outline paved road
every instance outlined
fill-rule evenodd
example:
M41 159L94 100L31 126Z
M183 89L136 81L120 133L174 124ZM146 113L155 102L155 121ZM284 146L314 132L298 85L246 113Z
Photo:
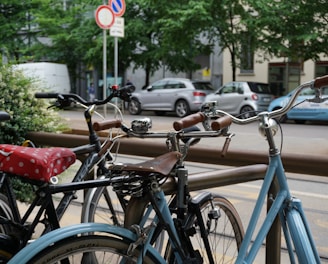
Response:
M276 137L277 143L279 146L283 142L283 153L289 153L300 154L305 153L311 155L328 155L328 123L322 123L299 125L291 123L282 124L283 134L283 138L279 132ZM233 138L229 148L232 150L247 149L257 151L262 151L267 152L267 145L265 139L258 133L257 123L241 126L236 124L231 125L230 131L237 135ZM123 119L126 124L130 124L131 121L138 118L151 117L153 126L151 130L155 131L162 130L167 131L173 128L172 123L179 118L172 116L156 116L151 112L143 112L143 114L139 116L133 116L125 113ZM77 128L86 129L86 125L83 120L82 122L83 112L74 110L76 111L62 111L61 114L63 117L67 118L69 126ZM219 150L222 146L224 141L223 137L216 139L202 139L200 144L212 146L217 143ZM113 118L113 111L109 110L107 112L106 118ZM99 116L94 116L94 120L102 120Z

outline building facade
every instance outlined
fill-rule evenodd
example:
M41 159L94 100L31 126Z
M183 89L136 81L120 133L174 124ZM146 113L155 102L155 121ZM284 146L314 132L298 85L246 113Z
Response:
M273 93L277 96L280 96L288 93L302 83L306 82L318 77L328 74L328 57L322 54L319 61L308 60L301 63L295 63L289 62L287 58L275 58L259 63L260 58L255 55L254 58L254 63L253 70L243 74L240 69L237 69L236 77L236 81L253 81L269 83ZM223 54L223 72L222 74L223 78L223 84L232 81L232 71L229 52L225 51Z

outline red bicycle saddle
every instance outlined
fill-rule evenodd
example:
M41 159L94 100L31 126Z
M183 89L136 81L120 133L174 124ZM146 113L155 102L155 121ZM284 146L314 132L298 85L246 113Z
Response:
M66 170L71 165L75 162L76 156L74 152L69 149L57 147L47 148L33 148L13 145L5 144L0 144L0 171L1 171L40 181L49 182L51 177L55 176Z

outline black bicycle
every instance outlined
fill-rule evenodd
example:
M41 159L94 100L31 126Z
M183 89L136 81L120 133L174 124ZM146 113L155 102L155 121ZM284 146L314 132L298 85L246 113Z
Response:
M76 192L82 188L74 189L74 184L79 183L88 178L90 173L96 172L96 177L108 173L108 164L113 158L110 152L114 140L110 138L102 142L93 125L92 116L95 111L95 106L106 104L114 98L128 101L134 86L126 86L117 90L112 89L110 95L104 100L92 102L88 102L76 94L38 93L34 96L38 98L55 99L54 107L64 108L76 102L85 106L84 116L89 132L89 144L75 147L70 149L58 147L54 148L35 148L4 144L0 144L0 157L1 161L0 186L0 261L5 262L33 239L33 235L40 223L44 226L42 234L60 227L59 222L72 200L76 199ZM20 212L13 188L12 178L18 178L33 187L35 197L25 212ZM77 156L82 157L82 161L70 185L58 185L57 175L64 171L74 163ZM107 205L112 211L112 224L122 224L115 215L118 210L114 208L113 202L109 199ZM64 193L57 206L53 196L57 193ZM8 114L0 111L0 120L6 120L10 118ZM115 119L110 127L114 128L121 125Z

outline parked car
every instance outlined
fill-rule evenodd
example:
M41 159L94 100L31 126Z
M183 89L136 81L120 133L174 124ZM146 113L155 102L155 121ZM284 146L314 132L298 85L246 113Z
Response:
M280 122L284 122L288 119L293 120L297 123L302 124L308 121L328 121L328 101L322 103L306 102L302 102L306 99L314 98L315 90L308 88L301 91L297 98L294 108L287 112L288 113L280 118ZM286 95L278 98L272 101L268 107L268 111L273 111L281 108L285 106L295 91L295 89ZM328 87L321 88L321 93L324 97L328 97Z
M131 100L128 105L128 112L133 115L138 115L144 110L152 110L158 115L163 115L167 112L174 112L178 117L182 117L199 110L204 101L206 95L214 91L214 89L209 81L203 81L193 80L182 78L166 78L155 82L141 91L135 92L132 95Z
M247 118L256 114L257 112L266 111L270 103L274 98L270 91L269 84L257 82L236 81L234 82L230 82L224 85L220 88L214 93L206 96L205 102L216 101L216 108L227 112L233 115L237 116L241 118Z

